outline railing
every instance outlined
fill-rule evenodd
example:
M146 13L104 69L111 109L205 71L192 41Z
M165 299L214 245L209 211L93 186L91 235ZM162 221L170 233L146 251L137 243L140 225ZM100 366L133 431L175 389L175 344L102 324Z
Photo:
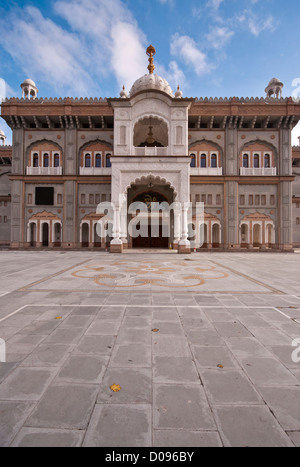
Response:
M169 148L167 147L144 147L138 148L140 147L136 147L134 148L135 152L135 155L138 156L167 156L169 152Z
M26 174L29 175L39 175L43 176L56 175L62 175L63 170L62 167L27 167L26 170Z
M246 168L242 167L241 169L240 167L240 175L243 176L277 176L277 168Z
M91 168L81 167L80 170L80 175L87 176L96 176L107 175L111 175L112 171L112 169L110 168L97 168L93 167Z
M220 168L191 168L191 175L206 176L221 176L223 175L223 171L222 167Z

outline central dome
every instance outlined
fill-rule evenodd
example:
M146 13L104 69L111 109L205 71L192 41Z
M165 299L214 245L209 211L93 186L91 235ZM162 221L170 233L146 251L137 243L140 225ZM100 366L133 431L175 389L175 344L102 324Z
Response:
M174 96L171 87L167 81L163 78L155 74L147 74L135 81L130 91L130 98L137 94L141 92L146 92L150 90L154 90L166 93L168 95L173 98Z

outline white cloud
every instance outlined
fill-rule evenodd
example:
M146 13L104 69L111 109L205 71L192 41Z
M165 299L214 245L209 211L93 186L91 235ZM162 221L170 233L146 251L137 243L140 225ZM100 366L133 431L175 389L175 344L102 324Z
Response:
M187 84L186 77L184 73L179 67L176 61L171 61L169 64L168 68L158 63L156 64L156 68L157 74L158 74L168 81L168 82L171 86L174 93L177 89L177 86L180 85L181 90L184 90L184 87L188 85Z
M235 33L228 28L226 27L214 27L210 29L210 31L206 36L206 37L209 42L211 46L217 49L221 49L225 47L230 41L234 34Z
M207 61L207 57L205 53L198 49L197 45L193 38L186 36L181 36L177 33L172 36L171 43L171 54L184 62L187 66L191 66L196 74L200 76L211 71L212 67Z
M247 9L238 14L235 18L238 23L246 25L246 26L253 35L257 37L264 31L274 31L276 28L276 21L272 15L265 17L261 17L249 9Z
M129 88L134 80L146 72L147 60L145 52L146 38L129 10L121 0L74 0L68 1L60 0L53 4L57 14L67 21L69 25L69 30L63 28L50 19L45 18L36 7L27 7L22 10L14 10L9 21L0 21L0 26L2 34L2 45L20 66L25 74L24 78L31 78L37 82L42 81L58 93L67 91L71 95L83 96L98 95L101 88L101 78L114 74L120 87L124 84Z

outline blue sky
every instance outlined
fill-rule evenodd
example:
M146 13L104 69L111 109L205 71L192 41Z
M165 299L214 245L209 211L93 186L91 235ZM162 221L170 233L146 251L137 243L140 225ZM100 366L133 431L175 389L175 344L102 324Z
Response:
M146 48L151 43L156 47L157 53L155 58L156 72L168 80L174 90L179 83L185 97L199 97L264 96L264 89L271 78L278 77L285 83L284 96L290 96L296 88L292 86L293 80L300 78L299 61L300 16L298 0L189 0L77 0L9 1L0 0L0 95L6 88L6 96L21 96L20 83L27 78L33 79L39 87L39 97L61 97L70 96L107 97L118 96L123 83L128 91L135 80L147 72ZM0 128L4 129L11 139L7 128L1 121ZM294 145L300 131L294 132Z

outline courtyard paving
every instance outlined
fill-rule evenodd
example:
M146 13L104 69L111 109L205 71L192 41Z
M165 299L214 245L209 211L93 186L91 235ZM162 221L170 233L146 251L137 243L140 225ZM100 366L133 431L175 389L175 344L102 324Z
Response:
M2 251L0 255L0 336L6 344L6 362L0 363L0 446L204 447L213 446L300 446L300 329L300 254L238 253L205 253L182 256L161 252L114 255L90 252L24 252Z

